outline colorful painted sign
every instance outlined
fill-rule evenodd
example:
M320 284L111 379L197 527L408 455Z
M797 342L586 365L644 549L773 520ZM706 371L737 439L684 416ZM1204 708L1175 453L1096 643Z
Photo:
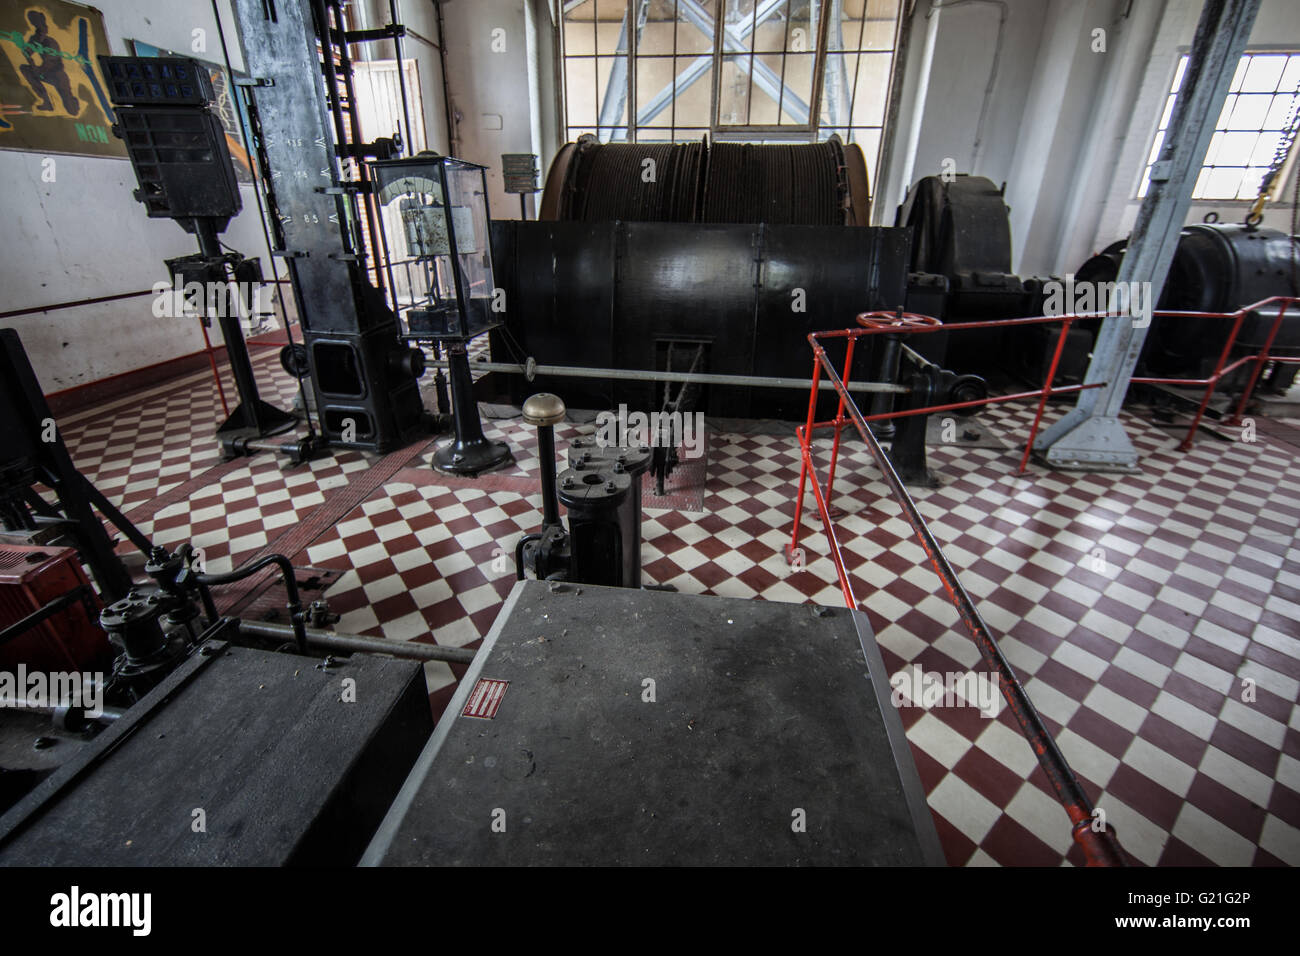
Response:
M125 145L112 134L113 113L96 57L111 53L100 10L65 0L21 0L0 5L0 148L40 152L119 157L126 157Z

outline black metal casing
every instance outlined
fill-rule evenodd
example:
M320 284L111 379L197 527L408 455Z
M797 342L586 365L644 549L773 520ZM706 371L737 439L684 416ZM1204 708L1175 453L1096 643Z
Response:
M492 235L497 282L506 292L506 329L538 363L646 369L670 342L706 345L705 372L807 378L811 372L807 336L811 331L850 327L861 311L900 308L906 295L909 230L895 228L639 222L494 221ZM535 382L513 381L516 402L538 387L562 394L571 407L659 408L655 384L629 381L550 380L543 377ZM797 390L708 386L699 407L713 416L800 419L806 414L807 396ZM493 354L510 353L493 332Z
M101 68L108 82L110 95L118 108L114 131L124 142L140 187L135 194L151 218L175 218L189 231L193 231L185 219L208 218L219 220L218 232L241 209L241 197L220 119L207 106L214 96L205 70L193 60L177 57L148 58L100 55Z
M266 164L272 225L281 255L286 258L309 355L312 383L324 433L332 445L385 451L405 443L424 430L424 411L409 350L399 343L396 317L365 274L356 200L340 173L318 46L319 28L308 0L278 0L272 16L261 0L234 0L247 71L254 77L274 78L273 84L257 86L253 94Z

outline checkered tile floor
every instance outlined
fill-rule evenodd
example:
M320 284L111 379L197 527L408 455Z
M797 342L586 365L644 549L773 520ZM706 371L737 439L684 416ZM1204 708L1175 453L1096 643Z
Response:
M1140 474L1054 473L1035 466L1018 478L1015 452L947 446L931 449L943 486L914 493L923 512L1080 779L1130 854L1142 864L1300 864L1300 468L1300 431L1262 428L1256 441L1221 442L1203 435L1189 454L1176 451L1179 434L1126 414L1124 423L1143 457ZM489 437L511 442L517 461L487 481L452 480L433 475L422 456L295 554L293 560L344 572L328 594L343 630L464 647L485 635L513 582L513 543L540 523L532 429L509 419L484 422ZM702 511L646 508L643 559L646 579L692 593L837 604L842 602L810 492L805 507L802 567L785 562L799 461L793 434L737 435L712 433ZM949 863L1054 864L1082 861L1070 844L1068 821L1008 713L989 718L966 706L902 707L902 715ZM841 455L834 502L846 561L892 674L917 664L928 672L983 672L977 653L864 449L851 443ZM76 461L116 502L147 511L149 501L216 463L211 377L189 381L63 424ZM343 453L295 470L263 455L222 474L183 503L151 513L142 526L166 545L194 539L216 571L232 566L302 521L375 460ZM1029 411L994 405L980 419L1013 447L1027 435ZM286 408L294 390L267 353L254 355L269 396ZM426 672L436 708L445 704L461 671L431 663ZM594 426L559 428L558 447Z
M206 471L221 460L221 452L214 435L225 416L211 372L205 369L137 394L118 399L96 409L61 418L58 426L76 465L115 506L127 513ZM250 355L262 399L282 409L290 410L298 385L278 365L278 348L252 348ZM227 371L224 380L225 395L232 411L237 403L237 392Z
M280 534L295 527L325 501L329 490L347 485L350 475L369 466L369 456L353 451L340 451L332 456L307 463L295 469L282 469L282 461L270 452L251 459L190 496L188 500L164 507L151 518L137 522L139 529L159 545L172 549L188 541L203 552L202 558L209 573L228 572L270 544Z

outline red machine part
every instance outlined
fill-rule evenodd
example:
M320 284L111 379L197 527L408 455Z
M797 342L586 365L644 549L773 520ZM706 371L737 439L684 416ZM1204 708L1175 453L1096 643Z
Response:
M29 630L0 645L0 670L12 671L21 663L30 671L105 670L112 663L113 649L97 622L98 602L74 549L37 546L0 544L0 630L7 628L77 589L82 589L83 599L76 600Z
M900 310L896 312L878 311L859 314L856 318L857 324L873 331L891 331L898 332L913 331L924 328L934 328L943 327L942 321L935 317L913 313L908 313Z

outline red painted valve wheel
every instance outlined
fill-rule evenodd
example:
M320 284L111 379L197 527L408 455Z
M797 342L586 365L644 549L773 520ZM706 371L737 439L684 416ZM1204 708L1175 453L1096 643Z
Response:
M914 313L877 311L859 314L856 318L857 323L862 327L875 330L885 330L904 331L910 329L937 327L943 324L938 318Z

